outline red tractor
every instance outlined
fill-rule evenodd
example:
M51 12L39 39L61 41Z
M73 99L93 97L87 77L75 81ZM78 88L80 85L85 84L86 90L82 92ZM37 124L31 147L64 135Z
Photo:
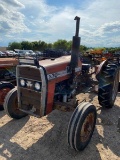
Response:
M74 110L68 125L67 136L68 144L73 148L78 151L83 150L87 146L91 139L95 127L97 114L96 111L96 107L92 104L88 102L83 101L77 104L76 95L87 90L87 91L97 83L91 77L92 73L90 72L91 68L90 64L82 64L80 55L79 54L80 43L79 30L79 26L80 18L75 16L76 24L76 29L75 36L73 36L72 51L71 55L63 56L56 58L42 60L40 61L36 58L20 58L19 63L16 68L16 72L17 86L8 93L5 99L4 106L5 111L10 117L15 119L19 119L29 114L34 116L41 117L47 115L55 109L59 109L65 111L69 111ZM101 63L97 71L98 97L99 104L103 107L108 108L113 108L118 89L119 79L119 71L118 66L106 60Z
M14 58L0 58L0 110L3 110L3 107L4 99L7 93L12 89L13 89L16 84L16 78L15 73L17 63L18 65L18 60Z

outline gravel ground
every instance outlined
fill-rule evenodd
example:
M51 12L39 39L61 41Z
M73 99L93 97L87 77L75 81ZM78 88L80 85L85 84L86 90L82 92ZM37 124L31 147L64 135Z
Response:
M14 120L10 118L6 115L4 111L0 111L0 160L40 160L108 160L120 160L120 134L117 130L117 126L118 118L120 115L120 94L118 94L115 104L114 108L110 109L104 109L100 107L97 100L97 96L94 94L90 94L81 94L77 96L79 100L80 99L86 97L86 100L92 102L96 106L98 115L97 117L97 121L95 130L91 140L89 144L84 151L78 152L70 148L70 147L67 143L67 138L66 133L69 120L73 112L64 112L56 110L46 116L41 118L37 118L30 116L28 116L19 120Z

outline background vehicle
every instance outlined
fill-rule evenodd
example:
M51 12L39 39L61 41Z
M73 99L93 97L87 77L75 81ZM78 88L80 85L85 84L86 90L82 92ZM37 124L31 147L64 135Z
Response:
M6 50L8 51L4 51L4 54L8 57L13 57L17 55L14 51L10 50Z
M15 49L15 53L19 56L21 56L19 57L25 56L26 52L25 50L21 50Z
M4 53L0 51L0 57L5 57L6 56L5 53Z
M23 50L15 49L15 53L20 57L28 56L33 57L36 55L35 52L34 52L31 50Z
M18 60L13 58L1 58L0 61L0 110L3 110L3 105L6 94L12 89L13 89L16 84L16 65L18 64Z
M36 56L41 57L43 56L43 52L37 51L35 52Z
M26 51L25 56L28 56L33 57L37 54L31 50L24 50Z
M99 103L102 107L109 108L113 108L114 104L118 90L119 78L119 70L118 66L112 63L107 60L102 62L99 67L96 73L96 77L98 81L93 81L95 80L91 78L94 72L91 73L91 68L89 64L82 64L81 59L79 56L80 41L79 32L79 24L80 18L75 16L76 24L76 29L75 36L73 36L72 51L71 55L54 58L47 59L39 61L39 59L35 58L20 58L16 69L17 87L11 90L7 95L5 99L4 106L6 112L10 117L15 119L19 119L29 114L37 117L41 117L46 115L53 111L54 109L58 109L64 111L73 111L71 118L68 125L67 136L68 144L74 149L78 151L83 150L89 143L93 134L96 122L97 115L95 106L88 102L83 101L78 104L76 97L77 93L85 93L85 91L89 91L94 88L97 83L98 87L98 99Z

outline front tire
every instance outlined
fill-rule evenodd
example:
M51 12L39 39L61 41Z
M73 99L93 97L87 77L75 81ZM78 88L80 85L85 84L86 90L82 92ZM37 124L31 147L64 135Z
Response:
M19 110L18 105L17 92L17 88L16 87L10 91L7 95L5 99L4 106L5 111L9 117L16 119L19 119L26 116L27 114Z
M98 99L99 103L102 107L108 108L112 108L114 105L115 100L117 95L119 84L119 68L114 64L107 64L103 69L100 76L98 81L99 81L98 95Z
M86 146L87 146L90 141L93 134L94 128L95 128L96 120L97 115L95 106L88 102L84 102L80 104L79 104L73 113L70 120L68 127L67 135L68 143L72 148L78 151L84 150Z

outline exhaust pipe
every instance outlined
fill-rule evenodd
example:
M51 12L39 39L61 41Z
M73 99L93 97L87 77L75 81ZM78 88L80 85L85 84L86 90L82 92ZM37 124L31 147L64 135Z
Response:
M73 76L75 72L75 69L78 65L78 58L79 52L80 42L81 38L79 36L79 29L80 17L77 17L77 16L73 19L76 20L76 29L75 36L73 36L72 45L71 60L70 66Z

